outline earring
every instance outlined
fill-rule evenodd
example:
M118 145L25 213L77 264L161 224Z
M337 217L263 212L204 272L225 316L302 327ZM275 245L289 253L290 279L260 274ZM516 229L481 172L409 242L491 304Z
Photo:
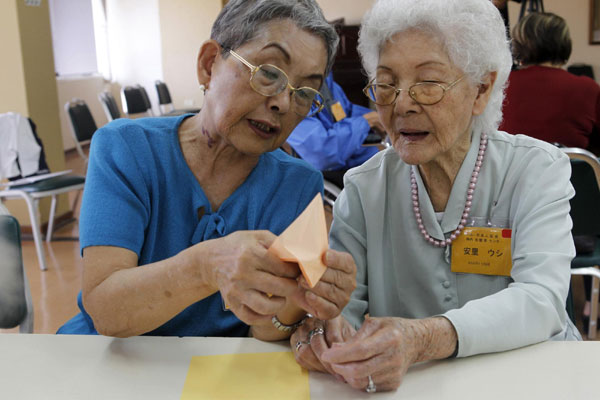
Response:
M200 90L204 93L206 90L206 86L204 84L200 84L199 87Z

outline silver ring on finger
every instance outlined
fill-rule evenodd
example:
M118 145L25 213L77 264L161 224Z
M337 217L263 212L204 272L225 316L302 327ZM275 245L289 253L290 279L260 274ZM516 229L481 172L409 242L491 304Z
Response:
M371 376L372 375L368 375L368 384L365 390L368 393L375 393L376 391L376 386Z
M295 351L298 352L299 352L299 351L301 347L301 346L305 343L299 340L296 343L295 347Z
M308 333L307 340L307 344L310 344L311 342L312 337L316 335L324 335L324 331L323 327L318 327L314 329L313 329Z

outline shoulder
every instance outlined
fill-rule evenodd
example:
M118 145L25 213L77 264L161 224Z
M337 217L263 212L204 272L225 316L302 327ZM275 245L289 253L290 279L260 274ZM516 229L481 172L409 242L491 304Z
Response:
M397 171L404 168L408 168L408 165L403 162L393 148L391 147L377 153L372 157L359 166L351 169L345 174L344 180L353 181L358 181L365 180L370 181L384 178L388 173Z
M179 117L155 117L153 118L142 118L133 120L124 118L114 120L97 130L92 139L92 146L99 147L109 147L114 151L119 151L121 146L134 147L141 150L140 146L150 147L163 146L172 140L183 118Z
M512 153L536 155L543 158L547 158L554 161L555 160L567 157L564 152L554 145L544 141L536 139L532 137L520 134L514 135L501 131L495 131L488 135L488 148L491 146L494 152L500 150L506 153L507 156Z
M569 79L572 83L574 85L574 89L577 91L585 90L589 92L592 92L596 94L600 94L600 87L596 81L589 77L585 76L577 76L570 73L564 71L566 75L570 75Z
M321 173L305 161L301 159L293 157L289 155L280 149L278 149L271 152L265 153L261 158L261 163L265 166L272 169L270 172L274 173L279 172L284 174L288 174L310 176L321 176Z
M179 117L153 117L134 119L122 118L114 120L110 122L97 131L112 132L113 135L117 135L127 133L158 132L163 132L175 129L176 130L185 116Z

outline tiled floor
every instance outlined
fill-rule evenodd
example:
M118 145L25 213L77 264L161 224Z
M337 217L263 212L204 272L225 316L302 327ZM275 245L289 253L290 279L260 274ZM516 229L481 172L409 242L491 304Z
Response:
M77 313L76 296L80 289L82 276L82 262L79 252L79 242L70 238L78 236L78 221L76 220L56 230L51 243L46 246L48 270L43 272L39 270L38 262L33 241L24 237L23 243L23 257L27 275L31 289L34 305L34 333L54 333L64 322ZM583 285L581 277L577 276L572 279L577 324L581 332L581 321L580 314L583 304ZM69 152L66 158L68 169L73 169L74 173L83 174L86 166L76 152ZM18 332L18 329L4 330L0 329L0 332ZM600 334L595 339L600 341ZM76 209L75 216L80 215Z

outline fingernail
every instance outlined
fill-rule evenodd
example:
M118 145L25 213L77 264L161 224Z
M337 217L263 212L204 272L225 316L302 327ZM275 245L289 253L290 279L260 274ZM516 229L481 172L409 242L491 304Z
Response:
M333 256L331 252L330 251L326 251L326 264L328 264L329 265L332 261Z

